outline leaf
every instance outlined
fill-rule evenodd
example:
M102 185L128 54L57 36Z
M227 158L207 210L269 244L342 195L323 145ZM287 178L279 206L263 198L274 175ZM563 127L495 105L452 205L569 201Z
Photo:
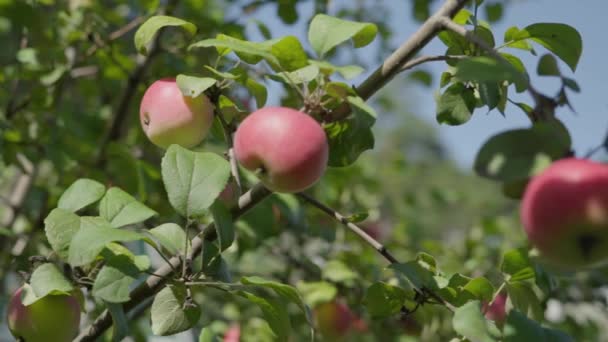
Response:
M511 310L507 317L503 331L504 341L507 342L532 341L545 342L575 342L572 338L565 333L555 330L542 327L538 322L529 319L524 315L516 310Z
M538 63L537 70L537 74L543 76L560 76L561 74L557 65L557 61L553 55L549 54L544 54L540 59Z
M377 281L368 288L364 297L363 301L370 315L374 318L384 318L399 313L406 299L406 291L398 287Z
M542 320L544 317L544 312L540 300L534 291L530 283L521 281L517 282L508 282L506 286L508 297L515 309L536 320Z
M318 75L320 71L318 67L314 65L309 65L297 70L290 72L281 72L270 76L271 79L282 82L289 85L294 84L298 84L307 83L313 81Z
M511 130L492 136L481 148L476 157L474 168L478 175L491 179L502 181L514 181L528 178L540 172L554 160L563 156L569 151L571 142L568 132L558 123L536 123L532 128Z
M81 218L72 212L61 208L56 208L51 211L44 221L45 228L45 233L48 241L52 248L62 260L67 260L69 255L68 251L73 237L80 228Z
M199 335L198 342L220 342L220 340L216 334L214 333L212 329L208 327L204 327L201 331Z
M211 207L211 213L213 217L218 238L218 243L220 248L220 252L225 250L232 245L235 237L235 229L233 223L233 219L231 214L227 207L222 203L220 201L216 201Z
M98 217L83 217L81 220L81 229L75 235L69 247L69 256L68 260L71 266L80 266L88 264L94 261L99 254L108 243L117 241L124 242L128 241L145 240L144 236L138 233L130 231L113 228L110 223L103 219Z
M344 20L323 14L317 14L311 21L308 33L308 39L311 45L319 57L324 57L324 55L336 46L352 38L355 48L366 46L372 42L376 35L378 30L376 25L369 23L361 23Z
M346 119L326 125L324 128L327 134L330 151L328 165L337 167L350 165L356 161L361 153L374 147L374 136L371 129L376 119L376 114L371 107L367 106L360 97L348 96L347 99L354 113Z
M507 47L519 49L527 51L533 51L532 45L529 42L525 37L526 36L525 32L520 34L520 30L517 27L513 26L505 31L504 38L504 43L505 41L504 47Z
M203 152L193 152L176 145L171 145L164 155L161 163L163 183L168 194L169 201L175 210L181 215L189 218L201 216L212 204L224 188L230 175L230 165L226 160L215 154Z
M201 311L198 305L194 302L186 303L186 299L187 295L185 286L181 285L167 285L155 296L151 307L151 312L152 330L154 334L164 336L173 335L191 328L197 323L201 315Z
M153 216L158 214L154 211L138 201L129 194L119 188L113 187L106 192L100 203L100 216L109 221L112 226L117 228L137 223L142 222Z
M138 52L144 55L147 55L147 46L161 28L168 26L179 26L186 30L190 35L194 35L196 33L197 29L194 24L178 18L167 16L155 16L151 17L139 27L135 34L134 39L135 46Z
M482 342L493 342L497 340L493 335L499 335L498 329L485 319L481 311L481 302L476 300L477 301L471 301L456 309L452 321L453 328L458 334L462 335L471 341Z
M176 78L177 85L184 96L195 98L211 87L217 82L215 79L206 77L198 77L190 76L179 74Z
M503 63L494 58L482 56L463 59L456 64L455 77L464 82L469 81L484 82L493 81L498 82L507 81L511 83L522 84L526 84L525 76L520 73L512 64Z
M331 260L324 265L322 272L322 277L332 282L339 283L341 282L346 283L351 283L358 278L358 274L351 270L346 264L341 261L337 260Z
M306 317L309 324L312 324L312 319L309 308L307 307L302 298L298 292L295 288L289 285L280 283L273 281L268 280L255 276L250 277L245 277L241 278L241 283L247 285L254 285L263 287L271 289L278 295L284 299L290 301L298 306L302 310Z
M363 68L357 65L336 66L326 61L308 60L309 64L317 66L324 75L330 76L336 72L340 73L341 76L348 80L353 78L361 74L364 70Z
M310 307L314 307L321 303L328 302L334 299L337 294L337 290L335 286L328 282L322 281L318 282L299 282L296 286L301 294L305 303Z
M508 251L504 254L501 266L501 272L506 275L506 280L510 282L527 280L535 278L535 273L534 268L530 260L526 249L521 248Z
M527 26L523 30L524 32L520 37L530 38L534 41L542 45L561 59L574 71L575 71L582 52L582 39L579 32L574 28L566 24L554 23L538 23Z
M32 274L30 280L30 284L36 297L39 299L49 295L69 294L74 288L70 282L65 277L61 271L53 263L44 263L36 268Z
M437 102L437 121L440 123L444 123L450 125L460 125L466 123L472 115L475 108L476 100L472 89L468 88L462 83L455 83L446 89L444 93L439 98Z
M270 52L277 59L282 71L294 71L306 67L308 63L308 57L300 42L296 36L285 36L273 43L270 48Z
M275 339L279 341L286 341L288 340L291 327L288 311L285 303L275 298L263 298L248 292L242 291L238 291L237 294L247 299L253 303L259 306L265 319L268 323L274 334Z
M434 277L434 273L423 267L416 261L410 261L405 263L395 263L390 265L389 268L395 270L398 275L404 276L406 281L417 289L426 288L432 289L434 290L439 288Z
M136 257L125 248L126 252L108 249L104 249L101 254L105 262L105 264L97 275L92 290L92 295L109 303L120 303L130 301L130 291L132 283L136 280L142 270L149 268L150 264L149 260L147 256L142 256Z
M218 34L215 39L206 39L190 45L188 50L204 47L215 47L219 54L222 55L228 54L229 52L233 51L244 61L249 64L256 64L263 59L272 64L278 65L279 61L271 52L271 45L267 43L261 43L251 42L239 39L222 34Z
M494 292L494 287L487 278L484 277L472 278L463 288L463 290L470 294L472 298L477 299L481 301L489 301L492 299Z
M247 78L245 83L245 87L250 91L255 98L257 107L261 108L265 106L267 99L267 90L265 86L251 78Z
M58 202L57 207L63 209L73 212L75 212L87 206L96 202L102 198L106 190L104 185L94 180L85 178L82 178L77 180L68 187L59 199Z
M154 238L158 240L162 247L164 247L170 254L175 255L179 253L184 254L184 249L186 242L187 237L184 229L180 226L174 223L166 223L149 230L149 232Z
M123 305L115 303L109 303L104 303L108 310L112 318L113 327L112 332L112 342L122 341L129 333L128 320L124 312Z

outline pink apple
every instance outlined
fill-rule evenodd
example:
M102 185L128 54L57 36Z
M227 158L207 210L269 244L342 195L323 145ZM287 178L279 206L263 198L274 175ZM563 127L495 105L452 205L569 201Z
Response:
M80 321L80 307L78 299L74 296L64 295L49 295L40 299L28 306L24 306L21 299L23 286L15 292L10 300L8 307L8 326L10 331L16 338L20 338L27 342L66 342L71 341L78 333Z
M495 322L499 325L503 324L506 318L507 314L506 310L507 294L505 293L499 293L491 304L492 305L488 305L488 303L484 303L482 310L484 313L486 318Z
M223 342L239 342L241 333L239 325L233 325L228 328L224 335Z
M608 261L608 165L578 158L568 158L557 161L531 180L525 191L521 207L521 219L529 240L538 250L545 261L559 267L569 269L594 266Z
M207 135L212 124L214 106L203 93L194 98L182 94L174 78L166 78L154 82L145 92L140 105L140 119L142 127L146 135L155 145L166 149L172 144L177 144L186 148L190 148L200 144Z
M273 191L293 193L301 191L313 185L322 175L326 169L328 158L328 144L324 130L313 118L306 114L293 109L282 107L267 107L256 111L245 118L236 131L234 142L235 155L240 164L247 169L254 171L259 171L259 176L264 185Z

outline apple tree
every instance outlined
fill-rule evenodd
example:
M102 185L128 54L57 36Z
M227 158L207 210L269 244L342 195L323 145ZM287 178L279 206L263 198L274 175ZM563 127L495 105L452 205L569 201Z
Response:
M116 341L175 335L200 341L585 341L608 339L606 286L608 253L608 166L573 151L570 132L559 116L569 112L568 96L581 90L564 68L575 71L583 51L582 36L566 23L534 22L499 33L492 28L511 4L487 0L411 0L411 19L420 23L417 30L395 49L388 43L394 29L383 20L391 13L390 2L183 0L91 1L9 0L0 2L1 60L0 173L0 282L9 330L21 341ZM436 94L436 124L465 126L474 114L526 115L529 126L497 133L480 146L470 173L458 168L438 139L434 127L412 115L404 90L413 82L425 84L429 98ZM531 74L560 80L555 95L535 85ZM446 45L444 55L425 55L425 49L432 40ZM441 63L445 71L436 76L424 69L427 63ZM303 36L283 34L281 27L300 28ZM524 65L521 54L532 54L537 65ZM377 54L372 65L359 58Z

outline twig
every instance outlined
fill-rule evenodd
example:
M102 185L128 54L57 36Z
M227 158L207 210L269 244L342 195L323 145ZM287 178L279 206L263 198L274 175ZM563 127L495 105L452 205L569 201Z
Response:
M398 264L399 262L388 250L385 246L376 240L359 227L350 221L338 212L318 201L312 197L304 193L298 193L297 196L332 217L352 231L356 234L371 246L391 264ZM438 295L429 289L423 289L423 291L417 290L422 294L426 293L432 298L436 300L439 304L444 306L451 311L454 311L454 307Z
M163 265L153 272L156 275L148 277L146 281L131 292L129 301L123 304L123 310L127 313L161 289L169 275L173 274L173 269L179 269L182 258L175 256L169 260L171 265ZM238 202L238 206L232 209L231 212L234 219L238 218L255 205L272 193L262 185L258 184L240 197ZM93 341L99 337L112 323L112 319L108 310L104 310L91 325L82 330L80 334L74 341ZM205 240L210 241L217 239L217 234L214 223L207 225L201 234L193 239L191 243L190 257L194 258L200 254L203 244Z
M230 163L232 176L237 186L237 192L239 197L242 193L242 185L238 168L238 165L235 157L233 145L233 136L232 138L233 131L230 126L230 125L225 119L221 110L216 107L214 111L219 120L224 131L224 133L228 147L227 157L228 157Z
M465 58L468 56L460 55L437 55L435 56L431 55L426 56L422 56L415 58L403 65L399 71L402 72L413 68L421 64L434 61L439 61L460 60Z

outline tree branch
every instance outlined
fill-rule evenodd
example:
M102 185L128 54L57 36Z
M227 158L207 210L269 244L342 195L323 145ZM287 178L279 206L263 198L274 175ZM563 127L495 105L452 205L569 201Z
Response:
M180 269L182 257L176 256L169 260L170 264L165 264L153 272L154 276L148 277L146 281L130 292L130 300L123 304L123 308L126 313L138 306L148 298L153 296L165 283L169 276L173 274L173 269ZM232 218L236 219L272 193L259 183L239 198L238 205L231 210ZM81 331L80 335L75 338L74 341L95 341L102 333L112 325L112 318L108 310L106 310L90 325ZM214 223L211 223L197 236L191 241L191 249L189 254L189 258L194 259L201 253L204 241L213 241L217 239L217 234ZM149 300L144 308L151 304ZM139 310L144 311L140 305Z
M413 68L417 66L428 62L439 61L460 60L465 58L468 56L460 55L424 55L426 56L421 56L413 59L402 66L399 72L402 72Z
M398 264L399 262L388 250L385 246L366 233L363 229L348 220L348 219L338 212L318 201L314 198L304 193L298 193L297 196L333 218L349 229L371 246L391 264ZM420 294L426 293L440 304L452 311L454 311L453 306L445 301L439 295L428 289L425 291L418 289L414 286Z

